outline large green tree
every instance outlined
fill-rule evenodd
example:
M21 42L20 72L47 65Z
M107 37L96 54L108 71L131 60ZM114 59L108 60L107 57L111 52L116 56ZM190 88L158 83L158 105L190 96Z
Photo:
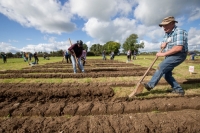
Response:
M21 53L20 52L16 52L15 55L15 57L20 58L21 58Z
M14 56L11 52L7 52L9 53L6 53L6 56L10 58L10 57L14 57Z
M84 50L88 51L88 46L85 44L83 44L83 49L86 49Z
M92 52L96 55L101 55L103 50L107 51L106 52L106 54L110 54L112 51L116 54L119 53L120 45L121 47L120 43L112 41L111 41L107 42L107 43L103 45L97 44L93 44L90 48L90 52Z
M135 49L138 53L139 49L144 48L144 43L142 42L143 43L138 43L137 38L138 40L138 38L137 34L131 34L126 40L123 45L122 48L123 46L124 52L125 52L129 50L129 49L133 52Z
M112 41L107 42L105 45L104 43L103 49L104 47L104 51L105 49L107 53L111 53L112 51L116 54L119 53L120 45L121 47L120 43Z
M103 46L99 44L93 44L90 48L90 52L92 52L96 55L100 55L102 51Z

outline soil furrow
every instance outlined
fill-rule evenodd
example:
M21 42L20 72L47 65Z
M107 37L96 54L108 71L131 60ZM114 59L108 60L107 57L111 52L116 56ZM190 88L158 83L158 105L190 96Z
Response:
M29 117L18 117L8 118L10 117L5 118L1 117L0 120L0 131L8 133L15 131L16 132L53 132L51 133L58 132L64 132L62 133L69 132L71 133L76 132L82 132L86 133L91 132L99 133L106 132L112 133L121 132L136 132L140 133L146 132L144 133L151 132L188 132L193 133L200 132L200 123L193 118L200 120L200 110L184 110L182 111L178 111L158 113L151 112L147 113L122 114L114 115L82 116L78 116L70 117L66 116L58 117L39 117L35 116ZM173 117L176 116L176 119Z
M60 98L59 102L54 100L55 99L39 99L33 102L34 101L28 101L22 102L21 100L15 99L16 100L10 103L8 101L7 103L2 102L2 104L3 108L0 108L0 115L1 117L12 116L43 116L47 117L52 116L57 116L70 115L68 116L80 115L84 116L91 115L103 115L126 114L134 113L151 112L156 112L177 111L187 109L200 110L200 102L199 104L200 97L172 97L168 98L157 98L149 100L145 99L146 100L121 101L113 102L107 100L103 101L98 101L93 100L89 101L74 100L73 98L68 100L65 99L67 98Z

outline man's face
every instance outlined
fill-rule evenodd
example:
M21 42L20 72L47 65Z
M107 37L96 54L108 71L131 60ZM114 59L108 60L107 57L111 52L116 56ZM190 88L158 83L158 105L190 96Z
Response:
M172 31L175 25L174 22L172 22L166 25L163 25L163 28L166 33L168 33Z

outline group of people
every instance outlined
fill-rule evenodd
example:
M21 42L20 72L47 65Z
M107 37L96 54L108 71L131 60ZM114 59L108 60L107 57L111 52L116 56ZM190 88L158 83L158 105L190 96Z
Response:
M135 49L132 55L131 50L128 50L127 53L127 62L131 61L131 57L133 54L133 60L136 60L136 57L137 53ZM102 59L105 60L106 60L106 52L104 49L102 52ZM115 55L116 54L112 51L110 55L110 60L114 60Z
M127 62L131 61L131 56L133 55L133 61L134 60L136 60L136 57L137 53L135 49L133 52L133 54L132 53L130 49L127 51Z
M104 49L102 52L102 59L105 60L106 60L106 51ZM110 55L110 60L114 60L115 55L116 54L112 51Z
M24 62L28 62L29 65L34 64L38 64L39 60L37 53L36 51L33 55L31 52L22 52L22 57L24 60ZM31 63L32 58L33 56L35 61Z

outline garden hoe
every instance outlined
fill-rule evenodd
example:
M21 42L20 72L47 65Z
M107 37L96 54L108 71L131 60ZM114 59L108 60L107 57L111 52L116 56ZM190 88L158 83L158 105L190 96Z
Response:
M75 53L71 55L74 56L76 62L76 66L81 72L81 69L78 63L78 60L75 54ZM71 46L72 44L70 38L69 39Z
M142 83L142 82L147 74L154 64L158 58L158 56L156 56L156 57L152 63L144 74L143 76L137 84L135 89L134 90L129 96L130 99L131 97L136 95L142 93L142 92L144 88L143 84ZM171 38L169 37L166 42L168 44L170 41L171 43ZM164 49L163 47L161 50L161 53Z

